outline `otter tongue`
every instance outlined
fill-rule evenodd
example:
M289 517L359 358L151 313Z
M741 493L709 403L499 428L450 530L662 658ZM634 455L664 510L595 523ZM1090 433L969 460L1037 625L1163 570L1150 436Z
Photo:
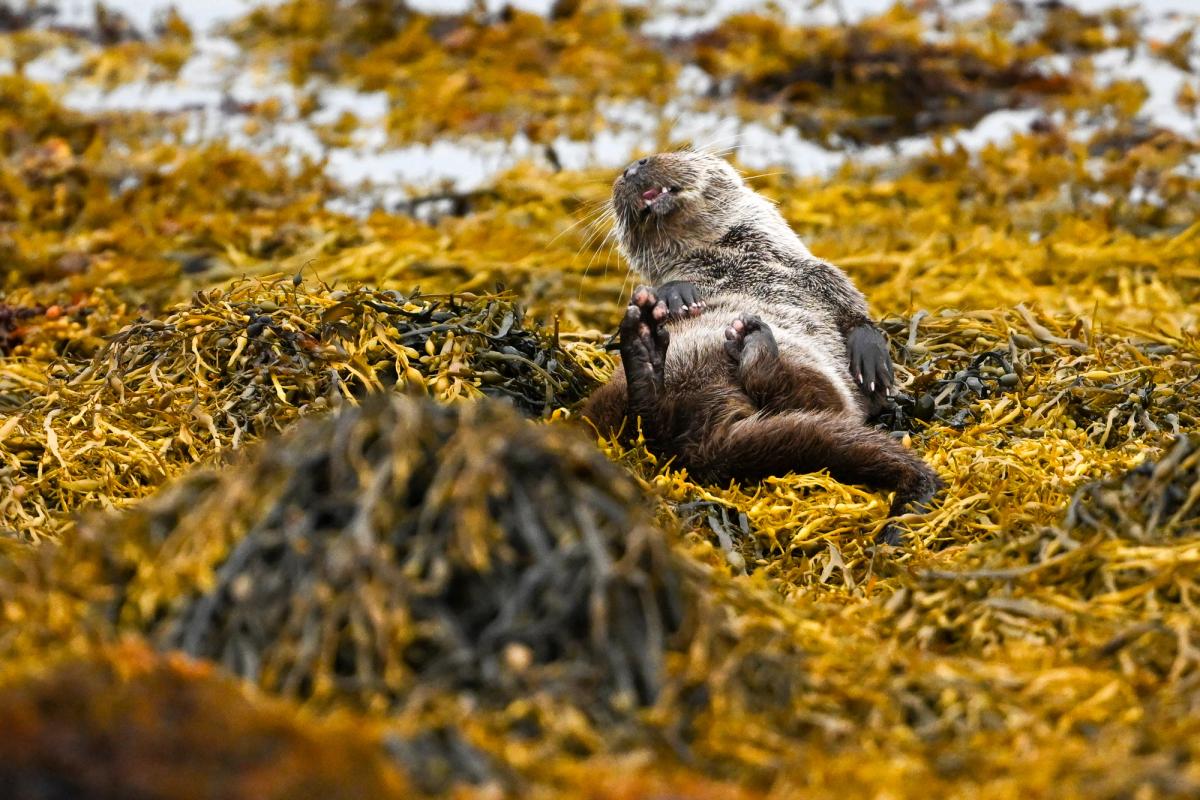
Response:
M647 204L648 204L662 194L662 189L655 187L643 192L641 196Z

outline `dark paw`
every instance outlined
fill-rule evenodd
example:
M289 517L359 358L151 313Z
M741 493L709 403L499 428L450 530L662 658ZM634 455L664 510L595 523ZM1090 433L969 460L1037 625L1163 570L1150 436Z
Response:
M885 545L892 547L898 547L902 545L904 538L905 531L894 523L888 523L875 538L875 543Z
M932 510L933 502L938 494L947 486L946 482L931 469L930 469L919 492L910 502L910 508L913 513L925 514Z
M916 486L897 492L889 512L889 516L896 517L905 514L925 514L931 511L933 502L939 492L946 487L946 483L930 468L922 463L922 469ZM890 522L876 537L876 543L897 546L903 542L904 530L894 522Z
M881 401L893 393L894 386L894 375L892 361L886 340L881 332L871 324L863 324L852 329L847 337L847 346L851 376L868 396Z
M672 281L663 285L656 290L658 301L666 306L669 319L677 319L698 316L704 311L705 305L695 285L688 281Z
M759 347L766 353L778 355L778 347L770 327L755 315L743 314L731 322L725 330L725 347L727 354L735 360L740 361L748 348Z
M671 338L664 325L668 313L666 307L649 287L642 286L636 289L620 326L620 348L627 376L631 380L643 374L653 377L657 383L661 383L666 352Z

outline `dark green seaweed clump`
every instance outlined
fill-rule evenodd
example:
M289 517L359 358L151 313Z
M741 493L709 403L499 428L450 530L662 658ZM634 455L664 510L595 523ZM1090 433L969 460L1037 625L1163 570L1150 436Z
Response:
M1066 523L1067 527L1103 531L1114 537L1149 542L1160 542L1175 538L1193 537L1200 533L1200 437L1181 435L1176 438L1173 446L1160 459L1149 459L1123 474L1086 484L1077 491L1068 509Z
M132 571L112 615L134 624L161 646L211 660L276 692L302 698L357 698L365 703L402 703L417 685L471 691L500 704L536 688L595 696L598 708L616 698L652 703L662 682L662 658L691 600L661 533L649 523L638 487L577 432L558 425L534 425L494 401L444 406L394 394L302 425L259 451L252 462L222 475L198 474L121 517L95 519L82 525L81 538L104 547L121 538L145 549L138 555L107 553L114 569Z

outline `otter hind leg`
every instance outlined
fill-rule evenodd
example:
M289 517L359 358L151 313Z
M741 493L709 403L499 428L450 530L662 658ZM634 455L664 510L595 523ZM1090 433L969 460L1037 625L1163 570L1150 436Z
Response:
M606 384L592 394L582 410L582 418L589 420L601 434L612 434L621 429L627 418L655 419L662 399L666 350L669 345L669 334L662 324L668 316L667 306L650 287L641 286L635 291L619 328L619 350L622 356L622 373L617 374Z
M664 374L666 354L671 339L664 323L668 316L667 308L650 287L643 286L636 289L619 329L619 345L627 388L628 412L631 418L641 418L643 434L650 439L657 438L661 403L664 398Z
M622 431L627 417L628 401L624 375L613 375L613 379L599 388L588 398L581 411L581 417L591 423L599 434L605 436L615 435Z
M742 389L758 409L772 413L779 413L790 410L833 411L845 409L845 401L831 380L817 368L780 357L778 345L770 327L756 316L744 314L731 322L725 331L726 340L724 344L726 352L737 364L738 380Z
M702 446L695 459L698 473L718 480L741 479L755 480L768 475L781 475L790 471L804 473L825 469L840 482L867 486L875 490L896 492L888 514L895 516L906 512L912 505L928 503L943 484L939 477L924 461L887 435L859 424L839 413L816 411L788 411L777 414L757 414L734 423Z
M725 329L725 352L739 364L739 375L754 369L756 365L774 360L778 357L779 349L771 328L756 315L742 314L731 322Z

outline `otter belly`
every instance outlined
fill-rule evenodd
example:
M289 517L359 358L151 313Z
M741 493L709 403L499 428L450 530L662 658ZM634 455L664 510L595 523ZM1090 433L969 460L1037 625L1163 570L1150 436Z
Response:
M668 390L685 390L695 383L698 375L711 375L716 368L732 367L724 348L726 327L741 314L754 314L770 327L778 345L781 358L798 365L816 371L829 380L842 400L845 409L860 410L861 403L851 381L844 342L839 333L820 316L804 309L741 295L719 295L707 300L707 309L703 315L671 322L667 327L671 337L664 365L664 382Z

